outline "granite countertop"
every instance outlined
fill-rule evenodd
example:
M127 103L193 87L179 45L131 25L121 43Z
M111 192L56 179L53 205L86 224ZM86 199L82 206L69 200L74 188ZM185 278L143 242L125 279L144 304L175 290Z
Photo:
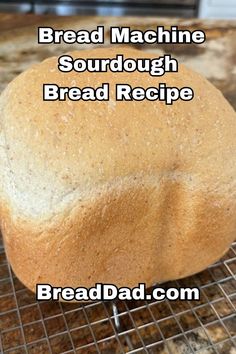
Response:
M208 40L200 45L143 45L135 46L146 51L156 52L159 56L166 52L171 54L181 62L201 73L223 92L225 96L236 110L236 22L218 21L185 20L179 19L142 17L125 17L121 18L109 17L64 17L0 14L0 93L12 79L32 64L51 56L62 54L73 49L81 49L91 47L91 45L37 45L37 26L51 26L58 29L85 29L92 30L98 25L105 25L106 41L104 45L108 46L108 29L110 25L129 26L138 29L153 29L158 25L170 26L177 25L183 29L204 29ZM206 339L201 330L197 330L189 339L194 347L199 349ZM175 354L188 353L183 341L171 340L168 345ZM217 322L211 333L214 342L222 335L222 329ZM231 345L222 346L220 353L230 354L236 353L236 347L231 342ZM208 302L202 315L205 320L212 315ZM193 326L191 316L183 324L188 327ZM236 335L236 324L231 320L232 335ZM214 349L203 349L201 353L208 354L215 353ZM167 334L175 328L169 323L166 327ZM149 351L155 353L167 353L164 346L160 351ZM140 323L145 322L145 313L140 315ZM109 354L117 352L117 348L113 351L105 351ZM227 312L225 307L221 310ZM71 304L65 304L69 308ZM162 306L161 312L165 311Z

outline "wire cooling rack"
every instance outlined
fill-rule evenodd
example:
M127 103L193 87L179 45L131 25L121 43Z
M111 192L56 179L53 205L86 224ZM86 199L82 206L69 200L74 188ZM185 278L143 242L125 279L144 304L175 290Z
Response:
M201 301L127 301L87 303L83 305L79 304L51 302L36 302L34 295L22 285L13 273L7 261L3 246L0 243L0 349L2 353L11 354L70 353L87 354L100 353L104 354L123 353L144 353L179 354L197 353L206 354L210 353L227 354L236 354L236 243L234 243L227 254L223 259L197 275L178 281L165 284L166 287L175 286L198 286L201 290Z

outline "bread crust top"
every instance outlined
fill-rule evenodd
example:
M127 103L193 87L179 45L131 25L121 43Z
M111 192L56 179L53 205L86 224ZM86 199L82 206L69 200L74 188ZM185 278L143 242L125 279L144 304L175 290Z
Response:
M179 73L166 73L164 80L168 86L189 86L193 88L195 96L190 102L178 101L171 106L167 106L162 102L143 101L139 102L115 102L115 83L127 83L133 86L156 86L163 81L163 77L153 77L146 73L88 73L62 73L57 68L57 57L52 57L28 69L9 84L0 99L1 121L1 151L2 191L13 212L34 220L34 222L45 220L75 204L94 197L100 189L115 188L116 185L130 185L137 178L150 176L159 179L166 175L181 174L189 183L201 185L201 188L217 193L229 193L229 198L235 185L236 163L236 114L217 89L198 74L179 64ZM105 102L63 101L42 101L42 88L44 83L55 83L61 86L97 87L105 82L110 83L110 100ZM129 48L105 48L68 53L74 58L105 57L115 57L118 51L128 58L156 56Z

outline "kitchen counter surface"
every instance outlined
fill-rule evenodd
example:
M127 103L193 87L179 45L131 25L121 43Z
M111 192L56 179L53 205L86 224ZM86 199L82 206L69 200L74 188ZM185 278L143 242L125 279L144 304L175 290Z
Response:
M236 110L236 22L218 21L183 20L177 19L128 17L124 18L100 17L47 17L31 15L18 15L0 14L0 93L12 79L32 64L40 61L47 57L61 54L73 49L84 49L92 45L37 45L37 27L45 25L63 29L94 29L98 25L104 25L107 33L110 25L128 26L138 29L153 29L158 25L170 26L178 24L180 28L193 29L204 29L208 40L203 45L146 45L137 47L147 51L155 52L159 55L166 53L170 53L181 62L206 76L215 86L219 88ZM220 326L219 318L212 316L212 310L209 304L202 310L202 317L206 324L213 317L213 326L209 327L211 340L215 344L224 334L224 327ZM214 348L206 349L204 343L210 339L201 328L190 332L188 338L191 342L192 348L199 349L204 348L198 353L205 354L215 353ZM176 354L190 353L185 345L186 338L168 341L169 348ZM220 354L236 354L236 345L226 341L220 348ZM183 327L189 329L194 328L192 311L190 316L185 316ZM229 323L231 334L236 336L236 316ZM175 329L169 321L165 328L166 337ZM166 346L160 346L160 350L150 350L150 353L159 353L163 354L167 352ZM138 325L145 323L145 313L140 313L140 319ZM222 305L222 312L227 314L227 308ZM118 352L110 350L103 352L108 354ZM149 340L154 335L150 329ZM107 34L105 45L109 46ZM65 304L66 309L70 309L70 304ZM4 310L3 301L0 308ZM0 318L0 329L3 324ZM124 320L123 326L127 325ZM163 312L159 314L163 317Z

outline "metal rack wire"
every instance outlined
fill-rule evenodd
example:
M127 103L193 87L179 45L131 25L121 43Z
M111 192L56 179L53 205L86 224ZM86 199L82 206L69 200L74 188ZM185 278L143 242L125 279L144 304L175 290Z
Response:
M195 353L204 354L208 353L227 354L236 352L236 243L234 243L225 257L203 272L191 277L178 281L165 284L166 287L173 286L198 286L201 290L201 299L197 301L127 301L87 303L83 305L78 304L51 302L36 302L34 295L24 287L14 275L6 259L3 246L0 244L0 349L2 353L11 354L68 353L100 353L104 354L121 353L137 353L186 354Z

